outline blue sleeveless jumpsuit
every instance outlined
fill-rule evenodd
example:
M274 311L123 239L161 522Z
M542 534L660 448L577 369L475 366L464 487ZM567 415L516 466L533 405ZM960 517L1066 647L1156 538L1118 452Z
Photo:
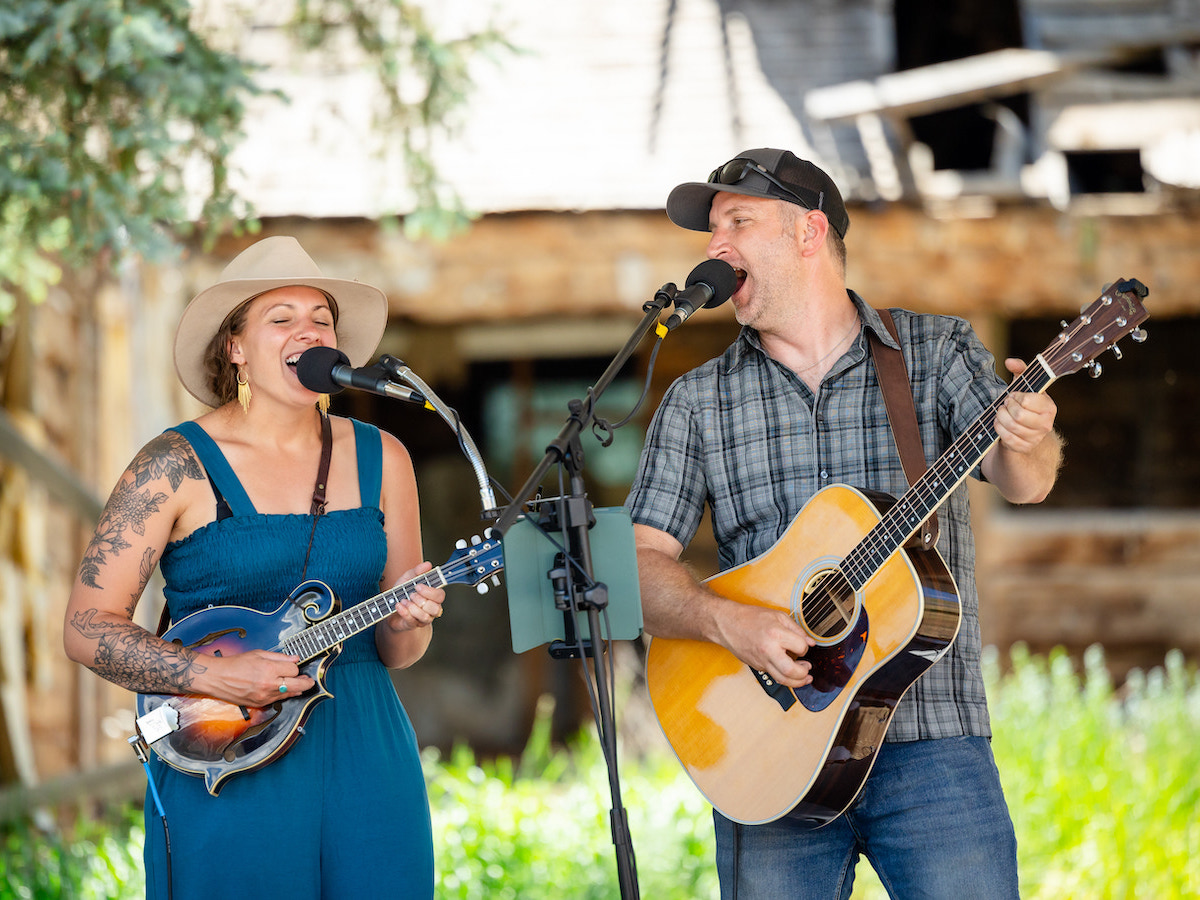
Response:
M152 769L168 824L173 899L232 897L324 900L434 897L433 849L429 808L414 731L374 645L373 627L347 640L324 680L334 697L317 704L302 735L283 757L256 771L230 777L216 798L207 793L202 778L172 770L153 755ZM311 515L259 515L218 447L195 422L187 422L174 429L188 439L232 513L167 546L160 562L172 621L214 604L234 604L266 612L276 610L300 582L312 524ZM379 500L383 468L379 430L354 420L361 508L328 512L318 520L305 578L322 580L334 590L345 608L377 595L387 553ZM166 900L168 871L162 823L147 792L145 860L148 898Z

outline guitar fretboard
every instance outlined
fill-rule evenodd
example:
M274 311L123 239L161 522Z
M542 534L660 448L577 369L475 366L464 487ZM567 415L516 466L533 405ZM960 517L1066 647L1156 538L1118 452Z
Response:
M863 539L846 556L839 567L854 590L861 590L880 568L920 527L979 463L999 438L994 425L996 415L1010 395L1015 392L1043 393L1055 379L1038 357L987 409L897 501Z

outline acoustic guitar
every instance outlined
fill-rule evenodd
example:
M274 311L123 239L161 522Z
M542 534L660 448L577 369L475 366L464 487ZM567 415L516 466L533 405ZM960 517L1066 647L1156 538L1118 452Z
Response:
M153 742L154 750L166 764L182 772L203 777L209 793L216 796L229 777L261 768L283 756L303 733L303 726L318 703L333 696L324 686L324 676L345 640L390 616L397 602L411 596L420 583L439 588L451 584L474 584L486 591L485 581L503 570L503 552L500 538L462 540L448 562L343 611L335 593L319 579L302 582L274 612L266 613L234 605L209 607L186 616L164 633L164 639L209 655L228 655L260 648L300 657L300 672L313 678L315 684L309 691L262 708L240 706L203 695L139 694L137 700L138 721L153 713L167 724L168 733Z
M1099 375L1098 356L1126 335L1143 340L1145 286L1133 279L1114 283L1051 343L1006 390L900 498L839 484L823 488L807 502L775 545L761 556L706 580L706 587L733 601L785 611L817 641L804 658L812 664L812 683L794 690L749 667L719 645L700 641L653 638L647 656L648 690L662 730L691 779L717 810L737 823L760 824L787 817L802 828L817 828L835 819L854 801L870 773L898 702L911 685L947 651L960 627L960 604L954 580L938 551L905 544L996 443L995 415L1012 392L1044 392L1055 379L1087 367Z

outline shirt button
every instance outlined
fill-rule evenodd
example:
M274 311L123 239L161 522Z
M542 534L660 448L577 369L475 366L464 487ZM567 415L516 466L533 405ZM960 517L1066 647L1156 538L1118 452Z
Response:
M827 480L829 476L827 470L823 469L820 472L820 479Z

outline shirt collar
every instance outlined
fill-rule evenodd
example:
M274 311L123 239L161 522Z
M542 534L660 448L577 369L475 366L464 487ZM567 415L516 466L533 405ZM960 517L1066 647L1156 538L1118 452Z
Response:
M730 348L729 361L729 371L736 371L755 355L766 357L758 332L750 326L743 326L737 340ZM869 305L853 290L847 290L847 294L857 309L859 316L865 327L871 328L881 342L894 349L900 349L898 344L885 327L877 311Z
M874 332L877 338L884 344L894 349L902 349L884 325L876 309L866 304L856 292L848 290L848 295L857 308L861 321Z

